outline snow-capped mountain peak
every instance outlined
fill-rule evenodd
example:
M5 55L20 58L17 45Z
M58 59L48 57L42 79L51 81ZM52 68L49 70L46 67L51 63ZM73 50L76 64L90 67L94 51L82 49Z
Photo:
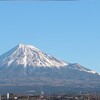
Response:
M31 45L21 44L18 45L4 54L0 56L0 66L1 64L0 68L3 67L8 67L8 68L12 66L13 68L17 66L23 66L25 68L29 67L27 66L34 67L44 67L55 68L53 67L59 68L66 67L67 69L71 69L76 70L82 72L90 73L94 74L98 74L96 72L91 70L84 67L79 64L75 63L68 63L61 60L52 56L46 54L37 48Z
M0 57L0 77L1 83L0 81L1 86L12 86L10 85L15 86L41 86L41 84L43 84L42 86L53 86L54 89L54 86L65 86L74 88L78 87L78 89L81 88L81 89L85 87L85 89L87 88L92 86L92 90L95 87L100 87L100 74L96 73L96 72L91 70L84 67L79 64L75 63L68 63L58 59L52 56L46 54L37 48L30 45L20 44L18 45L4 54L3 53ZM90 85L91 83L91 86Z
M39 49L32 45L20 44L16 47L23 49L21 48L25 49L23 48L29 48L33 49L37 51L41 51Z
M0 56L0 62L2 65L3 66L9 66L7 67L12 66L21 65L25 67L27 66L38 67L36 66L41 67L62 67L66 65L67 65L67 63L56 58L52 56L46 54L42 52L42 51L35 47L31 45L20 44L18 45L17 46L6 53Z

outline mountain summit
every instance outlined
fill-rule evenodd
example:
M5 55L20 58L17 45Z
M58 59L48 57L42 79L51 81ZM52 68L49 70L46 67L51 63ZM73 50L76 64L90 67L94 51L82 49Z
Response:
M46 54L42 52L42 51L35 47L31 45L19 44L19 45L9 51L4 54L0 56L0 64L1 62L2 66L5 66L10 67L8 66L23 65L24 67L29 66L34 67L38 66L36 67L42 67L40 66L45 67L62 67L66 65L67 65L67 63L56 58L52 56Z
M72 90L76 88L76 92L77 91L81 89L87 89L89 88L90 90L93 89L93 91L97 89L99 89L100 91L100 75L96 72L86 68L79 64L75 63L68 63L58 59L52 56L48 55L37 48L31 45L19 44L17 46L5 53L0 56L0 86L16 86L14 87L21 86L43 86L47 86L53 87L53 88L58 86L58 88L55 90L54 91L58 92L59 87L64 87L60 89L67 92L70 87L70 90ZM48 91L51 89L46 88L46 91ZM19 89L18 93L20 91ZM26 91L24 90L23 90L24 92ZM14 89L15 91L15 88Z

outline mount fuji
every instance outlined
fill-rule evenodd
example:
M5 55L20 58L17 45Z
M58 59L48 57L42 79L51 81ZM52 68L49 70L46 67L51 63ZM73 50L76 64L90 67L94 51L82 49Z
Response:
M5 53L0 56L0 86L51 86L55 87L59 86L75 88L88 88L97 89L99 86L100 88L100 74L94 71L84 67L79 64L75 63L69 63L61 60L52 56L48 55L37 48L31 45L19 44L17 46Z
M0 56L0 62L1 66L7 66L5 67L16 66L21 65L25 67L29 66L34 67L54 67L54 66L58 68L67 65L67 63L58 59L55 58L51 56L44 53L37 48L33 46L29 45L19 44L19 45L12 49L6 53Z

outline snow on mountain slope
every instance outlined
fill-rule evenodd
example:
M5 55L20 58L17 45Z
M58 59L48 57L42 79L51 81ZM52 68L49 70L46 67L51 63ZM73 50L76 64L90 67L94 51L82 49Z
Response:
M45 67L58 67L56 68L62 67L66 65L67 65L69 64L56 58L46 54L42 52L42 51L35 47L30 45L19 44L19 45L9 51L4 54L0 56L0 62L1 66L8 66L6 67L17 65L23 65L24 67L28 66L32 66L35 67L33 66L37 67L35 66L42 67L40 66Z
M80 65L81 64L74 63L73 64L69 64L68 68L80 71L83 72L81 71L94 74L96 74L98 73L94 71L86 68Z

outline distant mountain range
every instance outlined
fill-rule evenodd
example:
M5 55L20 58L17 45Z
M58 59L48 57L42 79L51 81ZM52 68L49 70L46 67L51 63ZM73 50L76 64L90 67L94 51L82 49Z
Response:
M0 56L0 86L44 86L61 87L78 88L88 88L92 89L99 88L100 86L100 74L96 72L91 70L84 67L79 64L75 63L69 63L56 58L52 56L48 55L37 48L31 45L19 44L17 46L5 53Z

